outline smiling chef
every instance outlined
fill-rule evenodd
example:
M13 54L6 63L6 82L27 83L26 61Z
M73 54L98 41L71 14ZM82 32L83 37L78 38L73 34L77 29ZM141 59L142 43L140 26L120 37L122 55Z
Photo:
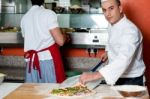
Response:
M142 40L143 38L141 33L137 26L128 19L123 12L123 9L120 1L118 0L101 0L101 6L105 17L109 23L108 28L108 42L106 46L105 53L101 56L101 60L103 61L107 61L108 59L108 64L103 67L97 71L95 72L89 72L83 73L80 77L80 82L84 84L90 81L101 79L105 79L106 83L110 85L123 85L127 84L136 85L144 85L145 83L144 75L145 69L145 65L143 61L142 52L142 46L143 48Z

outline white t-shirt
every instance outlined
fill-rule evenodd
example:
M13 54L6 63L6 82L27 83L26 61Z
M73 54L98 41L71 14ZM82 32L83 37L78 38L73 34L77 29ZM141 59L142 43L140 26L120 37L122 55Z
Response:
M109 37L107 46L106 47L107 55L108 53L109 64L100 69L99 72L102 74L105 79L107 83L112 85L116 83L117 80L121 77L121 78L136 77L140 76L143 74L144 74L145 69L145 65L143 61L142 48L143 46L142 41L143 37L142 37L141 33L135 25L124 16L121 20L112 26L113 25L109 25L108 30L108 37Z
M42 6L41 7L36 5L35 5L30 8L30 9L23 17L21 21L21 25L22 35L24 38L24 50L25 52L29 50L34 50L38 51L40 50L48 47L55 43L55 42L50 32L49 31L50 29L54 29L54 28L58 27L57 16L53 11L46 9ZM41 60L43 60L52 59L51 55L49 51L45 51L38 53L40 61Z

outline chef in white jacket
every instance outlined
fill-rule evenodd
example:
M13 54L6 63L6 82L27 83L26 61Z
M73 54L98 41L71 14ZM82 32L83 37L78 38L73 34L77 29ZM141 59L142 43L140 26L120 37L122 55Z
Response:
M110 23L108 27L108 43L106 46L106 52L101 56L101 60L106 61L108 58L108 64L96 72L92 73L91 72L85 73L83 73L80 77L80 82L84 84L87 82L95 80L104 78L107 84L112 85L122 85L126 84L137 85L144 85L145 80L144 79L145 65L143 61L142 52L142 40L143 38L141 33L139 29L129 20L127 18L124 13L123 13L121 4L119 0L102 0L101 3L103 12L105 17L108 21Z

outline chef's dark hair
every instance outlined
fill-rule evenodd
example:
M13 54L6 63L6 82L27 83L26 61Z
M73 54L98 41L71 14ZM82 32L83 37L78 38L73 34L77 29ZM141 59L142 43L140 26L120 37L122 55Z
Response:
M121 4L120 0L116 0L117 5L120 6Z
M43 5L44 1L45 0L31 0L33 6L34 5L38 5L39 6Z

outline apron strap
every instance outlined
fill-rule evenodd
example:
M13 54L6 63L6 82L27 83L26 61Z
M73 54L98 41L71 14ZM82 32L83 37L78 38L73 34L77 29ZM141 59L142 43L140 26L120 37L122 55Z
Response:
M34 50L30 50L26 52L25 53L24 57L27 58L29 58L29 68L28 72L31 73L31 67L32 65L34 69L37 69L39 74L40 78L42 78L41 73L40 65L39 60L39 58L37 54L38 52ZM31 64L32 62L33 59L33 64ZM34 59L33 57L34 54Z
M53 61L55 66L55 70L57 83L61 83L66 79L65 74L64 68L62 60L61 55L59 48L60 47L56 44L52 45L49 49L49 50L53 58Z
M53 45L49 47L38 51L32 50L30 50L26 52L25 53L24 57L27 58L29 58L29 69L28 71L30 74L31 70L31 66L33 66L34 70L36 68L38 70L40 78L42 78L41 75L41 71L39 62L39 58L37 54L39 52L46 51L44 50L49 50L52 56L54 64L56 77L57 83L61 83L62 82L66 79L65 74L63 63L61 58L60 49L59 51L59 47L56 43L54 44ZM32 59L33 61L33 65L31 65ZM35 55L33 60L32 57L33 59L33 54L34 55Z

